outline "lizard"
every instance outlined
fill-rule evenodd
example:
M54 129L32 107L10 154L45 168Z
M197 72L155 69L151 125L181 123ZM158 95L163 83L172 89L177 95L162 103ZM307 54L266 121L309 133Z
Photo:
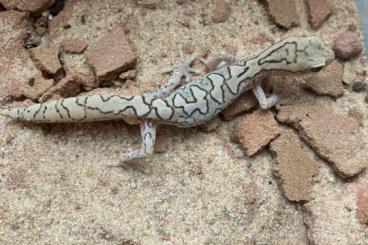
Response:
M158 90L148 94L129 96L106 94L84 95L40 103L36 103L28 106L4 109L0 110L0 115L20 120L44 123L79 122L131 118L137 118L141 119L140 127L142 140L141 146L139 150L123 153L117 166L125 162L149 156L153 153L156 137L156 129L159 124L167 124L182 127L190 127L199 125L212 119L246 90L251 90L259 102L261 109L268 109L278 104L279 98L275 93L267 97L262 88L261 79L271 73L283 72L294 73L317 72L334 59L334 53L324 42L320 37L314 36L307 37L291 37L280 40L269 47L243 60L227 54L219 55L207 64L214 69L205 74L193 78L186 84L179 86L181 79L185 76L189 78L190 67L195 55L186 61L182 60L180 64L173 70L171 76ZM224 61L225 65L218 67Z

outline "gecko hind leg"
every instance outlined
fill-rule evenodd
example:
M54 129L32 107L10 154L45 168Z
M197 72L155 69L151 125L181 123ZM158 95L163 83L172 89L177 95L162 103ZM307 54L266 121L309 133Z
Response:
M141 134L142 140L141 146L139 150L129 152L125 153L120 156L119 163L115 164L109 165L111 167L115 167L124 166L124 163L143 158L150 156L153 152L156 139L156 133L157 123L156 123L151 120L145 119L140 125Z
M279 101L279 96L275 94L270 95L272 96L266 97L265 93L262 88L262 87L259 81L255 82L254 88L252 88L252 91L257 99L259 103L261 108L264 110L268 109L276 105Z

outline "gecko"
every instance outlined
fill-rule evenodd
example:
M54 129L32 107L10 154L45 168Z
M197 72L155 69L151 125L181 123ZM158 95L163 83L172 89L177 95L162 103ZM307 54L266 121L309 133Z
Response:
M245 91L252 90L261 108L265 110L275 106L280 99L275 93L267 97L261 85L262 78L272 73L283 72L294 73L317 72L334 59L334 53L324 42L320 37L314 36L308 37L291 37L280 40L269 47L244 59L240 59L228 54L219 55L211 60L207 64L212 70L205 74L192 78L189 82L179 86L183 77L190 78L190 67L196 56L192 56L189 60L182 60L165 83L154 92L142 95L128 96L105 94L86 95L33 104L28 106L4 109L0 110L0 114L14 119L43 123L81 122L131 118L137 118L141 119L140 128L142 141L140 149L124 153L120 157L117 166L125 162L146 157L153 154L156 137L156 127L161 124L167 124L182 127L191 127L199 125L211 120Z

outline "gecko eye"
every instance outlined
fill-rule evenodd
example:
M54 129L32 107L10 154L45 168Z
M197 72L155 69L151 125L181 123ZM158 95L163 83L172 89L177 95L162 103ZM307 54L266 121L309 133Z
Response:
M309 70L312 72L318 72L322 70L323 68L323 66L319 66L317 67L313 67Z

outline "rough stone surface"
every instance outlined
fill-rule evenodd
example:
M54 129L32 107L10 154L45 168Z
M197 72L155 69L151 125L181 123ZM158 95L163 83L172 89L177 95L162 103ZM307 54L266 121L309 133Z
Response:
M0 3L7 9L15 9L21 11L29 12L37 16L50 7L54 4L55 0L0 0Z
M29 87L22 88L22 92L24 96L35 101L37 101L41 96L44 93L53 86L53 79L45 79L40 72L38 75L37 75L28 82Z
M279 136L279 129L277 123L274 119L273 114L269 111L259 110L251 114L246 115L241 118L239 123L235 126L233 138L238 142L239 142L247 155L247 156L251 156L255 154L270 143L274 139Z
M284 123L290 124L298 129L300 135L322 158L331 163L339 175L344 178L354 176L363 171L368 165L368 158L367 147L361 134L358 121L351 117L344 115L335 113L332 108L325 106L301 104L290 106L283 106L277 115L277 119Z
M215 3L215 7L212 13L212 21L215 23L225 22L230 17L231 13L231 9L229 4L224 0L215 0L214 5Z
M27 29L31 26L27 19L29 14L11 10L9 11L0 12L0 88L0 101L18 99L24 96L23 90L29 89L28 82L40 73L31 60L27 51L23 47L23 40L27 35Z
M330 0L306 0L307 7L309 15L309 21L313 28L319 28L324 22L332 13L333 12L333 8L331 3Z
M310 89L317 94L322 95L328 95L336 98L342 96L344 92L344 88L342 83L343 77L343 65L337 62L338 61L334 61L320 72L305 77L306 82L305 87Z
M291 131L288 131L283 133L275 140L271 144L271 150L275 156L274 172L279 179L284 194L287 199L291 201L302 202L309 201L311 198L311 191L313 182L312 177L318 174L319 168L319 164L314 159L314 155L305 144L301 142L296 134Z
M295 1L291 0L264 0L266 3L268 10L269 13L272 19L275 23L276 24L284 28L289 29L295 26L299 26L299 17L296 6Z
M357 192L356 196L357 200L356 204L357 208L357 217L360 223L363 224L368 225L368 184L360 183L357 185L357 189L356 192Z
M231 120L236 117L247 111L251 110L253 108L257 105L257 101L252 92L251 91L243 93L239 98L238 98L230 105L221 112L221 116L222 116L224 120Z
M96 42L92 44L87 51L87 55L88 61L95 71L99 81L104 81L113 79L119 76L119 74L128 69L134 67L136 61L136 57L128 41L122 28L115 28L100 38Z
M50 74L54 74L60 70L61 66L58 55L59 55L59 48L48 44L44 44L35 48L29 49L32 58L39 69L40 69Z
M346 31L346 32L341 33L335 37L333 45L333 49L335 53L336 57L342 60L348 60L353 58L359 55L363 50L363 45L361 40L358 34L354 32L350 31Z
M86 40L82 37L78 37L76 38L72 38L66 39L62 42L61 46L62 46L64 52L75 53L79 54L82 53L87 48L88 44Z
M54 86L50 88L47 92L43 94L39 101L43 102L46 101L52 98L67 97L76 96L81 90L81 80L78 76L74 75L68 75L68 76L61 80Z

